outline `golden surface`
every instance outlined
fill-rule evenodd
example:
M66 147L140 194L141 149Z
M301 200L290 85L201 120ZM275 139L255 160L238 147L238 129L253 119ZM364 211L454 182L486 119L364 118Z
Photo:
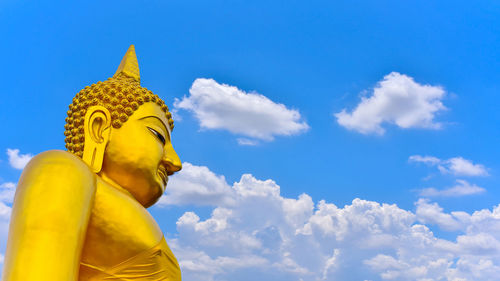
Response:
M164 191L168 180L168 176L181 169L181 162L171 143L171 132L173 121L163 101L139 85L139 70L133 45L124 57L116 74L105 82L99 82L79 92L70 106L65 133L68 152L55 150L42 153L33 158L24 170L19 181L14 201L3 273L3 281L38 280L182 280L178 263L168 246L158 225L146 209L157 201Z

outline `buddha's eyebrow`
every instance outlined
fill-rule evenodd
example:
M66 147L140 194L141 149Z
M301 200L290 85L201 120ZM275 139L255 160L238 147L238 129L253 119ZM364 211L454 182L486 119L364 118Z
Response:
M168 136L168 139L170 139L170 130L166 129L168 128L162 120L156 116L148 116L138 119L140 120L144 120L151 119L157 122L154 123L158 123L162 126L160 126Z

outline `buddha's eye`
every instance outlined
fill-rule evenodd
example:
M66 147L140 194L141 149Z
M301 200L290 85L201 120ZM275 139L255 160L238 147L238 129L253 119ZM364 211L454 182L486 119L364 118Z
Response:
M166 141L164 136L160 133L153 129L148 127L149 130L160 140L163 145L165 145Z

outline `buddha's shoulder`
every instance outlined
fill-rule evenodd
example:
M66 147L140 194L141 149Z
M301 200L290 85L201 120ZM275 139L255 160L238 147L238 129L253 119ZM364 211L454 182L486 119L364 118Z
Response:
M16 189L15 202L22 205L20 202L33 202L37 201L44 202L52 202L49 204L67 204L67 202L86 202L94 197L96 176L84 162L77 157L65 151L60 151L54 150L41 153L31 159L24 169L20 178ZM59 200L64 197L66 200ZM30 200L36 197L36 200Z
M48 175L54 173L60 176L94 178L95 175L88 166L82 159L68 152L60 150L51 150L39 154L32 158L30 162L26 166L22 174L41 173Z
M82 160L82 159L66 151L58 150L50 150L41 153L32 158L30 162L28 163L27 167L35 164L50 163L53 165L69 165L75 168L85 169L90 170L86 164Z

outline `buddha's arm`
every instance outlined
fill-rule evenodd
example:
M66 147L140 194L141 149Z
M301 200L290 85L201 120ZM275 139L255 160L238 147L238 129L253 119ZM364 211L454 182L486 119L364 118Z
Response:
M80 257L95 192L95 176L85 164L75 156L63 151L49 151L36 156L25 168L18 184L13 207L7 248L4 265L3 281L45 280L58 281L78 280L78 273Z

